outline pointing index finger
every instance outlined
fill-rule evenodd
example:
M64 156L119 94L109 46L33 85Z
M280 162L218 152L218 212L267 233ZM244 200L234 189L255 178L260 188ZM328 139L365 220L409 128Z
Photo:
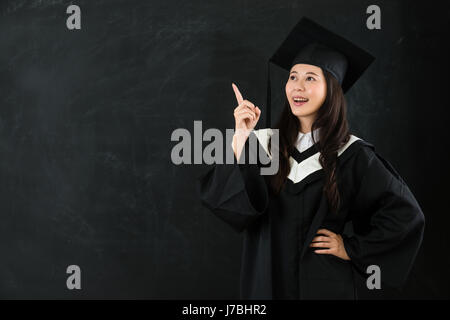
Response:
M238 104L241 104L243 101L244 100L242 95L235 84L233 83L232 82L232 87L234 91Z

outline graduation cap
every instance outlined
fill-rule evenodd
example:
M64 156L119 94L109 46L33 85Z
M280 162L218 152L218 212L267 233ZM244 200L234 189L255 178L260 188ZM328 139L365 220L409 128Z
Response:
M344 93L348 91L353 84L358 80L375 58L370 54L346 39L326 29L308 18L303 17L292 30L273 56L269 60L268 64L267 101L267 112L266 125L270 128L271 116L271 96L270 73L270 61L289 72L293 65L301 63L314 65L331 73L340 83Z

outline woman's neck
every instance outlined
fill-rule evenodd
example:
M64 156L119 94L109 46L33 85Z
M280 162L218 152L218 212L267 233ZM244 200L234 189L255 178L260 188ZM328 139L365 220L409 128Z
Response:
M300 127L300 132L303 133L307 133L311 132L312 125L315 119L315 116L312 116L308 117L299 117Z

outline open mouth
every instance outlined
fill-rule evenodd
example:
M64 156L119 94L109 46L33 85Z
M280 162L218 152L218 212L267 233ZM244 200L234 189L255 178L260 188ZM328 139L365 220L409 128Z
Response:
M309 101L309 99L302 97L293 97L293 99L294 105L299 106L304 104Z

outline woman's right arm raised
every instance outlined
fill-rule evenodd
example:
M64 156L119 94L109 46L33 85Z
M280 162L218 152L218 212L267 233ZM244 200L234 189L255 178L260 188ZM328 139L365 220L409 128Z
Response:
M256 106L248 100L244 100L242 95L236 85L232 82L232 87L234 91L237 101L238 105L234 110L235 124L235 133L233 137L233 142L232 146L236 159L239 160L242 150L249 135L256 125L259 119L261 114L261 110Z
M205 206L212 210L214 214L226 222L236 230L240 232L259 218L265 211L269 202L269 198L268 189L264 177L260 175L259 168L257 165L249 165L241 166L237 164L216 164L199 178L199 189L202 202ZM238 105L234 111L236 123L236 130L233 140L233 149L238 160L248 137L259 119L261 110L249 101L243 99L241 94L233 83L233 87L238 103Z

